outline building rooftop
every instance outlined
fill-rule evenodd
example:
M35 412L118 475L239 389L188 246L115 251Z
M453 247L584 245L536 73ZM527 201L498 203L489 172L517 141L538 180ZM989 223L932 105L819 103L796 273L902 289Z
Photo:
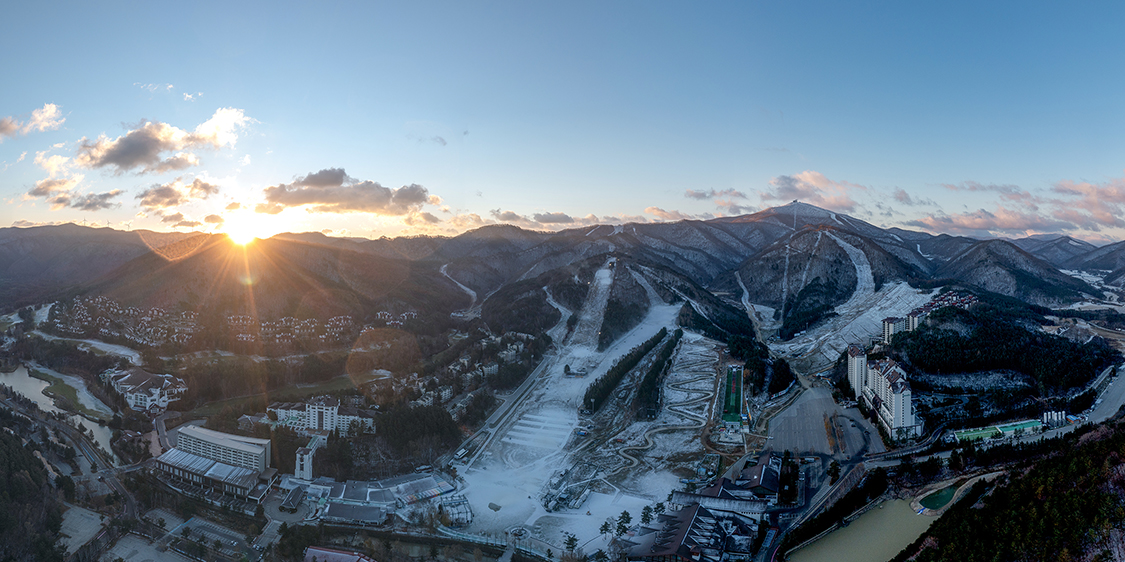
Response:
M179 435L186 435L229 448L254 454L264 452L270 443L270 439L247 437L220 432L197 426L186 425L178 428Z

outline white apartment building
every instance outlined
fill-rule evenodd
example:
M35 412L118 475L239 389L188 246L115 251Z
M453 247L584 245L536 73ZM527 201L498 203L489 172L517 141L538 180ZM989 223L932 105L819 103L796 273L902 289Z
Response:
M921 420L916 419L912 407L912 396L906 373L895 361L888 359L869 362L865 353L857 346L850 346L848 352L848 364L849 382L853 384L857 399L876 412L879 421L892 439L916 438L921 436L923 428Z
M353 408L341 407L339 398L328 396L320 396L303 403L273 403L266 410L276 415L278 424L286 426L303 433L318 431L336 431L343 435L351 434L353 425L359 428L360 432L375 432L374 415L367 411Z

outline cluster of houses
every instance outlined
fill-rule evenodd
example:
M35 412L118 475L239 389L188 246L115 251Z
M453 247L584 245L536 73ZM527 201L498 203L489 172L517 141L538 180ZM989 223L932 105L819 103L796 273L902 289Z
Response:
M351 339L356 327L354 319L348 315L336 316L323 323L316 319L299 320L293 317L285 317L275 321L260 321L251 315L229 315L227 319L227 324L235 340L243 343L291 344L297 341L311 341L326 344L337 343Z
M911 311L904 317L889 317L882 320L883 335L883 343L890 344L895 334L914 331L931 312L947 307L955 307L966 309L979 301L975 295L958 293L954 291L937 295L926 304Z
M77 297L67 308L57 301L52 306L52 312L45 327L63 335L109 339L122 338L136 344L148 346L158 346L167 343L185 344L201 329L197 322L198 316L194 311L170 312L158 307L144 309L136 307L124 307L115 301L103 296Z

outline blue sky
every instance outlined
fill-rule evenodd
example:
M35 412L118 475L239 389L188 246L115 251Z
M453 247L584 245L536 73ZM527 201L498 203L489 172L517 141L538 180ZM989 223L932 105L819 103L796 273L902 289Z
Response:
M1125 9L1113 3L1066 6L1026 3L464 3L253 4L200 2L177 5L21 3L5 8L8 25L0 40L5 85L0 90L0 226L86 220L119 228L273 232L315 230L350 236L459 232L495 221L551 230L599 222L676 220L751 212L797 198L882 225L980 236L1062 232L1101 242L1125 238L1124 112L1125 50L1118 45Z

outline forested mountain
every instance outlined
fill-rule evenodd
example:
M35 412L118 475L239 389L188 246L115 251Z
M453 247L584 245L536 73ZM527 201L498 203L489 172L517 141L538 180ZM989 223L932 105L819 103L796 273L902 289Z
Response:
M317 233L284 234L235 248L221 236L123 232L74 226L0 229L0 305L5 309L74 294L105 294L126 303L223 314L245 313L249 295L260 317L297 314L325 317L346 310L361 316L383 308L441 315L484 303L486 316L508 327L522 324L514 317L499 320L497 313L541 317L533 324L548 325L558 311L547 303L543 285L555 285L561 292L554 297L569 310L578 310L583 299L566 290L564 278L614 255L704 293L726 296L726 307L743 299L773 308L783 322L791 316L808 319L826 315L860 289L877 291L887 283L903 281L919 286L959 283L1046 305L1061 305L1103 293L1059 271L1058 263L1071 268L1109 270L1108 284L1125 278L1125 243L1096 248L1064 236L1027 238L1011 242L929 234L896 228L884 229L847 215L796 202L743 216L661 223L590 226L552 233L526 230L510 225L490 225L452 237L334 238ZM615 277L612 316L634 316L647 305L632 277ZM690 299L698 306L706 297Z

